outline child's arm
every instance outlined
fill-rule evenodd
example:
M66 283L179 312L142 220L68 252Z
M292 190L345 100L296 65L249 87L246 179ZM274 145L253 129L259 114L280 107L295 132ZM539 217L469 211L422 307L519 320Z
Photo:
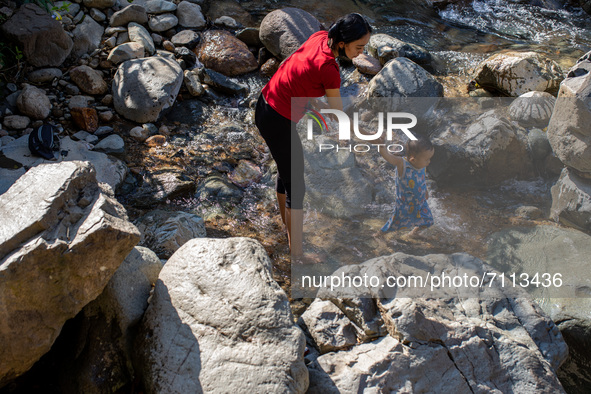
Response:
M398 174L402 174L404 165L403 162L403 158L392 153L388 151L385 145L384 142L386 137L382 136L376 142L383 145L379 146L379 151L382 157L388 162L398 168Z

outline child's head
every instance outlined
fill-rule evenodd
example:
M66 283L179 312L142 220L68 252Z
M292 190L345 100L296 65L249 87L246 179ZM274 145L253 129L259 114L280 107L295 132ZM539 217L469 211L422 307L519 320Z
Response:
M407 159L415 168L420 169L424 168L428 166L432 157L434 153L434 147L427 137L420 136L415 140L409 140L406 145L406 155Z

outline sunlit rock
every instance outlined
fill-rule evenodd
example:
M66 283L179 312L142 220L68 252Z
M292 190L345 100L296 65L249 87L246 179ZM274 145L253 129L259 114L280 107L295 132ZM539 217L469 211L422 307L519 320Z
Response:
M303 333L294 324L287 297L275 281L271 273L271 262L262 246L256 241L245 238L194 239L184 245L168 260L160 274L152 299L142 322L135 348L138 356L139 373L147 393L177 392L181 393L212 392L279 392L304 393L308 385L308 372L303 360L305 342Z
M83 307L99 295L121 263L139 240L139 232L128 220L124 209L108 191L101 189L97 183L95 170L88 162L63 162L43 165L31 169L0 197L0 214L3 219L0 229L0 255L2 271L0 282L0 302L2 306L0 324L0 341L3 353L0 369L0 387L26 371L45 353L50 349L65 322L76 315ZM38 187L41 179L44 187Z
M473 73L473 79L482 87L487 90L505 95L516 97L531 91L540 91L556 95L564 76L562 71L556 62L545 58L534 52L509 52L494 55L479 65Z

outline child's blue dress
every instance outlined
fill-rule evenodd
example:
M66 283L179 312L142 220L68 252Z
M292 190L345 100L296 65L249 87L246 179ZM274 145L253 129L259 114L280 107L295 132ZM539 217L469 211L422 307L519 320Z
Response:
M381 231L385 232L398 230L403 228L428 227L434 224L432 215L426 199L426 192L425 169L417 169L405 159L403 161L403 172L402 176L397 175L395 180L396 190L396 202L391 216L387 223L382 227ZM396 166L396 173L398 169Z

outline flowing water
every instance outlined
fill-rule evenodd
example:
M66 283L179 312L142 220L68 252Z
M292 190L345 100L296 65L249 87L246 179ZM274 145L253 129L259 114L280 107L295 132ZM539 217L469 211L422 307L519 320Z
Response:
M579 9L549 10L519 2L496 0L462 1L434 8L415 1L402 2L349 0L320 2L310 0L280 1L247 1L240 4L259 22L271 10L289 6L302 8L312 13L327 27L338 17L349 12L360 12L367 16L378 33L385 33L429 49L435 59L434 74L445 85L445 96L466 96L471 69L484 59L505 50L536 51L556 61L566 71L579 57L591 49L591 17ZM255 73L237 79L248 85L251 93L247 99L240 100L218 97L208 104L187 97L182 104L189 107L196 102L196 109L169 123L176 130L168 146L160 148L147 148L131 142L129 165L146 170L167 167L181 169L200 183L209 175L226 172L244 158L251 160L262 170L262 179L247 187L240 203L231 204L194 198L169 201L166 205L168 209L194 212L206 218L207 233L213 237L246 236L255 238L263 244L273 261L275 278L288 291L290 282L289 254L286 237L274 198L273 173L274 165L254 125L252 103L267 80ZM429 201L436 224L425 232L426 240L414 241L404 240L400 233L376 234L387 218L391 205L385 200L367 207L371 215L361 218L335 219L311 208L306 210L305 223L308 246L347 263L359 263L373 257L399 251L415 254L466 252L481 258L486 258L487 238L498 230L519 225L533 225L541 222L518 217L514 210L521 205L532 205L541 209L547 218L551 202L550 187L558 177L535 178L524 181L508 181L497 187L486 190L439 189L435 184L430 184L431 196ZM368 174L372 174L391 188L393 184L392 170L377 154L370 159L359 160L359 167ZM345 94L361 95L367 84L367 78L354 73L352 68L343 67L344 79L351 80ZM335 229L347 235L347 242L340 242L334 237ZM131 207L131 216L135 217L144 212ZM233 133L219 133L232 127Z

